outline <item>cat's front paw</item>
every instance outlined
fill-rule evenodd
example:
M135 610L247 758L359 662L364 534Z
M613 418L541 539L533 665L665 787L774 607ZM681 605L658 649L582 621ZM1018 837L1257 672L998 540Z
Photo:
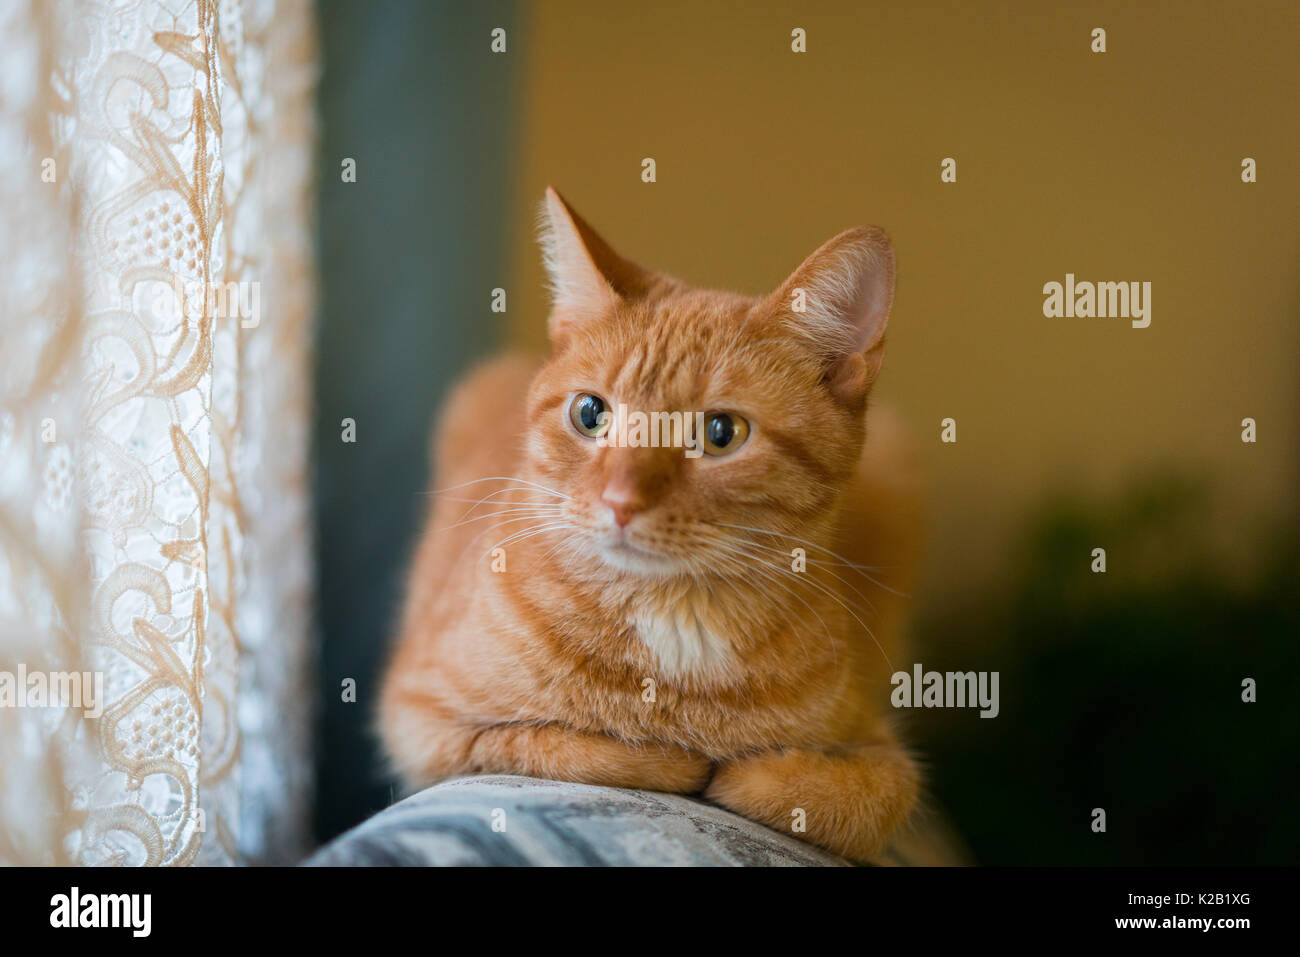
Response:
M594 785L692 794L701 791L712 773L712 762L701 754L670 743L649 741L633 742L606 733L577 730L558 724L502 724L477 731L472 739L469 771L473 773L515 773Z
M686 794L697 794L704 790L713 773L713 763L709 758L674 744L648 745L648 759L639 770L643 782L633 785L644 789Z
M904 822L916 803L920 778L910 758L900 748L876 746L834 755L804 750L769 751L725 762L718 767L703 796L741 815L854 860L867 861L880 854L893 832Z

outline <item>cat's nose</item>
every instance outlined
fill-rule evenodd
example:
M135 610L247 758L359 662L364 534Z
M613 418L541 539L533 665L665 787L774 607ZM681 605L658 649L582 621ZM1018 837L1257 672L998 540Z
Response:
M619 527L627 526L636 512L645 508L645 501L639 489L622 477L610 479L601 495L601 501L610 508L614 519Z

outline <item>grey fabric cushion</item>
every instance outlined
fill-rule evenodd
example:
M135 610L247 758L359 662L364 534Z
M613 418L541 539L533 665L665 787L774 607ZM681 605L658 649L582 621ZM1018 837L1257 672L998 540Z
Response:
M680 795L599 787L512 776L454 778L406 798L331 842L304 863L314 866L380 865L844 866L847 862L788 835L781 834L709 804Z

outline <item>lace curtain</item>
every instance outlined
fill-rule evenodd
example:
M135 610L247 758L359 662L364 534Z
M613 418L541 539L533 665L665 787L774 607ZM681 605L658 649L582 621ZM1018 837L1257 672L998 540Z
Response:
M0 863L149 864L292 862L306 846L309 712L308 339L312 303L310 218L314 39L309 0L139 0L125 3L12 0L0 5L0 638ZM84 676L80 698L51 690L74 673Z

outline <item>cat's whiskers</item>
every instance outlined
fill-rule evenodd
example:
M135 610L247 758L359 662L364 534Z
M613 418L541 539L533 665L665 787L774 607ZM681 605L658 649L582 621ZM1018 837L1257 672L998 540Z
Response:
M496 529L501 528L507 525L525 521L535 520L538 516L524 515L513 518L509 518L482 529L462 547L455 560L455 564L459 564L469 550L485 535ZM490 554L490 548L486 554Z
M564 493L532 481L515 476L486 476L441 489L434 490L426 494L441 495L486 482L508 482L517 484L489 493L488 497L508 491L516 491L536 493L544 493L558 499L571 502L572 497Z
M452 496L446 496L439 493L430 493L441 495L440 500L475 504L495 501L497 496L508 493L541 494L535 490L524 487L510 487L492 492L480 498L471 498Z
M490 481L503 481L516 482L522 485L530 486L559 498L570 499L571 496L523 478L515 476L486 476L436 490L431 494L440 494L483 482Z
M809 584L842 607L863 629L868 635L881 653L892 673L894 669L883 647L878 640L870 626L858 615L844 598L836 593L834 589L808 575L799 575L786 568L782 565L767 566L789 577Z
M561 493L538 487L533 482L526 485L514 485L492 491L478 499L472 499L446 495L447 492L455 491L464 486L497 479L489 478L462 484L432 493L436 495L445 496L444 500L470 503L470 507L460 517L461 521L468 519L482 504L527 505L546 505L561 506L564 502L506 501L498 501L497 496L516 493L531 495L546 494L560 497ZM499 479L520 482L526 481L519 479Z
M792 553L748 539L724 535L708 534L693 536L693 543L706 549L713 546L746 549L760 549L784 560L793 558ZM834 571L832 566L840 563L820 561L816 559L804 558L805 563L825 570L847 587L851 588L862 600L866 606L850 599L850 604L865 612L875 613L875 608L870 599L852 584ZM703 525L717 527L719 523L702 522ZM745 552L746 557L758 560L758 557ZM783 568L783 563L777 564L784 571L794 571ZM706 562L711 556L706 556L705 569L710 569ZM801 581L808 576L799 576Z
M577 529L578 527L571 522L564 520L546 522L514 533L487 549L488 554L498 549L541 533L559 528Z
M778 564L768 564L758 557L746 552L738 542L724 541L719 540L712 544L736 552L739 548L739 554L755 561L761 568L815 588L827 598L836 603L856 621L868 635L881 653L891 672L894 670L886 652L872 630L843 598L831 588L809 575L800 575L785 567L784 563ZM761 574L761 569L753 569Z
M550 506L529 505L514 507L503 507L491 512L486 512L471 518L464 518L445 527L446 531L486 519L497 518L510 515L533 516L537 517L562 515L564 511L563 507L558 505Z
M569 544L577 539L581 538L583 530L575 526L575 531L568 535L562 537L538 559L537 564L543 563L560 548Z
M728 528L762 534L784 539L801 546L813 549L835 558L837 562L818 562L822 564L836 564L856 571L873 584L899 597L907 597L905 593L892 588L868 573L872 571L883 571L881 567L861 565L819 544L789 534L751 526L714 522L705 522L716 527Z
M719 564L736 572L736 577L723 576L721 580L739 594L744 577L757 574L761 579L784 590L804 605L820 624L832 649L833 660L838 662L838 650L834 635L822 616L812 605L764 568L754 568L747 554L738 551L733 555L714 555L715 568ZM791 628L790 635L798 639L806 663L811 663L802 628L798 627L779 605L775 605ZM740 559L747 559L743 564Z
M877 610L871 599L851 582L833 570L835 563L825 562L814 559L804 559L809 564L821 567L861 598L865 606L855 601L849 601L853 606L864 613L876 614ZM747 545L780 556L784 560L793 557L790 553L781 549L748 540Z
M725 576L722 581L744 600L749 598L741 592L742 577L740 573L747 570L753 571L747 564L742 564L739 557L720 559L731 566L737 573L736 577ZM775 609L790 628L788 634L799 637L799 646L804 655L805 663L811 664L808 649L808 642L802 638L802 630L782 605L773 603L771 607ZM816 610L809 606L809 610L817 617L832 647L833 655L837 661L837 651L833 634ZM765 572L760 570L760 576L779 587L786 587Z
M516 493L533 494L540 494L533 490L521 487L501 489L477 499L462 497L449 496L441 497L441 501L468 503L472 505L490 504L564 504L561 502L548 502L544 500L525 500L516 502L508 500L497 499L497 496Z

